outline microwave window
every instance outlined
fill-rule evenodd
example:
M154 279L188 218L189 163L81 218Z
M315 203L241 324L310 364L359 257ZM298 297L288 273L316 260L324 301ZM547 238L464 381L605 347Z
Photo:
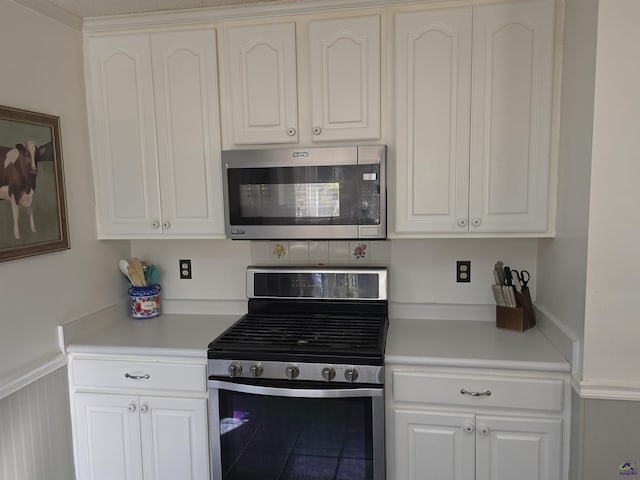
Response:
M235 168L227 170L227 204L230 225L374 225L380 223L380 196L379 183L380 173L378 165L343 165L334 166L275 167L267 168Z
M326 183L253 184L240 184L240 210L242 217L275 217L304 218L340 217L340 184L336 182Z

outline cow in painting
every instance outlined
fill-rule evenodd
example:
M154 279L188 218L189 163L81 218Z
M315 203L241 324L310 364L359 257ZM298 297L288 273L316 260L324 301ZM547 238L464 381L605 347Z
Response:
M36 178L38 171L38 158L45 153L48 148L49 144L38 148L33 140L22 144L18 144L13 147L0 147L0 200L7 200L11 205L13 220L13 234L15 239L20 239L19 225L20 207L25 208L29 216L30 227L32 232L36 231L33 215L32 203L36 185Z

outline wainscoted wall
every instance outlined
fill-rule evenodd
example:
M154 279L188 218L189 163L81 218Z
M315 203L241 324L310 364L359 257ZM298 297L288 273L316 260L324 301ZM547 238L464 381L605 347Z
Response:
M74 480L73 466L68 388L67 369L63 367L20 390L0 400L0 480Z

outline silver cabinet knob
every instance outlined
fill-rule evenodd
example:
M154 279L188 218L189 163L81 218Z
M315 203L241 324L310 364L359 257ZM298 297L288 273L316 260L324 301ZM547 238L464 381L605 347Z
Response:
M326 367L322 369L322 376L326 382L330 381L334 379L336 375L336 370L332 367Z
M470 423L466 423L463 427L465 432L470 433L472 433L473 432L475 428L474 424Z
M354 368L349 368L347 369L346 369L344 374L345 378L348 382L352 383L356 381L358 377L358 373L356 369Z
M287 129L287 135L291 136L295 136L296 134L296 129L294 128L291 128Z
M137 408L135 403L130 403L127 408L128 412L130 412L132 413L136 411L136 407Z
M457 225L460 227L466 227L467 225L467 219L465 218L459 218L457 221Z
M171 227L171 223L167 220L166 219L163 223L163 228L167 229Z
M473 226L475 226L476 227L481 225L482 221L480 218L473 218L471 222Z
M314 135L318 135L322 133L322 129L320 127L316 126L317 127L313 127L312 131Z
M261 363L255 363L257 364L252 364L250 367L250 373L253 378L258 377L262 374L264 369Z
M145 413L148 411L148 406L146 405L142 405L140 408L140 412L144 414Z
M285 373L287 378L291 380L292 380L298 377L300 372L299 371L299 367L298 367L294 365L289 365L286 369Z
M483 425L479 427L478 431L481 435L485 436L489 434L490 430L488 426L484 425Z
M229 376L232 378L239 376L242 372L242 365L236 362L233 362L228 368Z
M153 229L158 229L160 226L160 222L156 220L157 221L152 222L152 224L151 225Z

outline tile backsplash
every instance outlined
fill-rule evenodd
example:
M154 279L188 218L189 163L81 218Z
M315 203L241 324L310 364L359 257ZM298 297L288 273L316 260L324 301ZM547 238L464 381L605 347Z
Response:
M386 241L251 241L251 262L255 265L276 265L280 264L311 265L335 265L356 264L385 266L389 264L390 258L390 243Z

